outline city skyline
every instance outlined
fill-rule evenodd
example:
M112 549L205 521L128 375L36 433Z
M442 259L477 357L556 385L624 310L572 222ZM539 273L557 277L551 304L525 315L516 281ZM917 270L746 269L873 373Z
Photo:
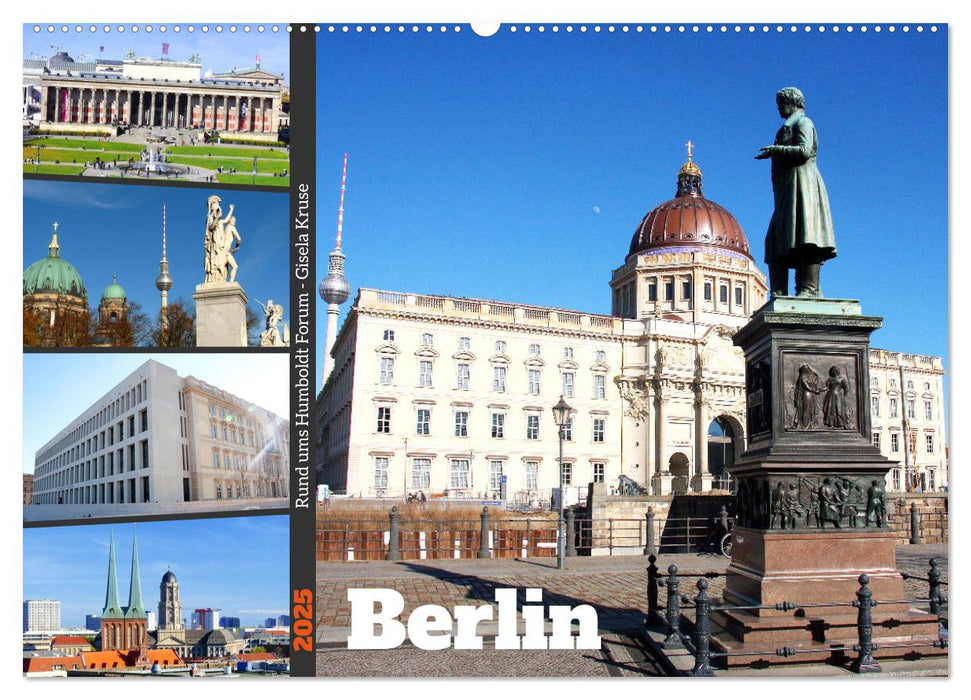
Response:
M259 55L262 68L283 76L285 85L289 82L289 37L285 23L276 23L278 31L272 32L273 23L264 23L265 32L256 31L260 23L251 23L249 32L242 31L243 23L235 23L239 28L237 32L224 31L230 23L163 23L137 24L123 23L125 32L117 32L118 24L98 24L95 34L87 30L89 25L84 25L86 31L63 33L59 31L47 32L48 22L36 24L41 27L41 32L34 32L34 23L23 24L23 54L25 59L52 56L56 48L67 52L76 62L83 53L92 58L122 60L128 51L133 51L137 57L157 59L165 56L174 61L186 61L193 53L201 57L203 76L208 70L218 73L254 66ZM214 27L220 24L225 28L222 32L214 32ZM163 54L163 43L168 45L168 52ZM104 32L103 26L109 26L112 31ZM131 27L137 27L139 31L133 32ZM204 25L209 31L201 31Z
M246 354L186 353L78 354L24 354L24 430L23 472L33 474L35 453L61 430L130 373L151 359L175 369L182 378L191 375L274 413L281 418L289 420L288 355L281 353L252 353ZM64 377L71 377L72 389L70 393L63 392ZM50 398L58 395L58 402L51 403ZM252 376L258 376L261 381L253 381Z
M653 34L510 33L507 26L486 41L467 32L417 37L393 34L378 38L341 33L318 43L318 229L317 280L327 275L327 253L333 246L343 153L349 153L343 244L352 302L359 287L490 299L610 314L609 276L624 263L632 234L646 213L675 194L675 178L690 140L703 175L704 195L732 212L747 234L754 259L764 274L764 237L773 207L769 164L754 159L759 147L771 143L780 125L774 93L786 84L800 87L806 96L806 111L819 131L819 166L831 197L839 257L823 267L823 293L830 298L860 298L865 314L886 318L872 339L872 347L942 357L948 369L947 296L947 31L898 34L799 33ZM323 362L325 304L318 300L318 368Z
M285 320L289 318L288 259L289 251L287 243L288 195L216 188L194 189L146 186L123 186L104 184L24 180L24 223L23 268L46 256L56 221L60 256L76 268L87 290L89 308L95 317L103 291L115 279L125 290L129 304L135 302L154 324L162 299L155 284L162 252L163 203L165 207L166 255L174 285L167 295L170 305L181 299L192 309L194 287L204 282L204 240L208 196L215 194L221 197L223 210L227 214L232 203L242 241L236 259L239 265L237 280L247 295L259 321L263 320L257 301L265 303L270 299L283 304Z
M196 608L220 608L222 616L239 617L243 626L261 626L267 616L285 614L289 576L289 516L246 517L109 525L90 525L24 529L24 600L47 598L60 601L62 627L84 627L87 614L99 615L104 605L109 539L113 529L118 560L118 589L127 595L133 528L137 533L143 599L147 608L157 613L160 580L169 568L178 577L183 614L188 619ZM244 554L247 550L260 552L260 567L255 571L251 569L252 559Z

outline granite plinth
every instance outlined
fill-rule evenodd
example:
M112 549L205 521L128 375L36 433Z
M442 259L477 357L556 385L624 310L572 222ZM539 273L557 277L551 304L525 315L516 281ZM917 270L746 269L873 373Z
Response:
M193 296L196 308L196 345L200 347L247 347L246 314L247 296L239 284L235 282L209 282L197 286Z

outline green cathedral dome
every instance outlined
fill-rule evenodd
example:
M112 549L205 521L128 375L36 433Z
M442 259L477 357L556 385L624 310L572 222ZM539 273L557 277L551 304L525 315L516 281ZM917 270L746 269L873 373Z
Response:
M87 298L87 293L79 274L72 264L60 258L55 223L55 228L47 257L32 263L23 273L23 295L45 293L59 294Z
M127 297L126 293L123 287L116 282L117 276L114 274L112 283L106 287L102 295L102 300L109 300L116 299L125 300Z

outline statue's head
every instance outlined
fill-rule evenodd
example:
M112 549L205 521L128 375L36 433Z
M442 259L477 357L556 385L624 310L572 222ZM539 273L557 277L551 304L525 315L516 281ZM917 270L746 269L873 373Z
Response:
M801 91L795 87L785 87L778 91L776 95L776 101L779 112L782 117L787 117L793 114L797 110L805 109L804 101L804 97Z
M217 195L212 195L208 198L207 203L210 210L211 210L215 207L219 207L218 206L222 199Z
M836 366L832 366L829 370L829 376L832 377L838 377L839 373L838 369Z

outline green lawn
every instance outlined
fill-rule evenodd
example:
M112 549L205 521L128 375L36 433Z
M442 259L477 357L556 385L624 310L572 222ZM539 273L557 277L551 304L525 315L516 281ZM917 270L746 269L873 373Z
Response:
M262 159L279 159L288 160L289 156L283 147L272 150L265 148L251 148L239 146L213 146L203 145L201 146L174 146L168 149L170 153L184 155L205 156L210 153L215 158L230 157L251 158L256 157Z
M37 173L42 174L73 175L79 175L84 169L84 165L75 165L71 164L65 165L41 164L39 168L34 164L29 164L25 163L23 166L23 174L33 174Z
M96 157L100 157L104 161L112 162L117 154L119 162L126 161L132 155L129 151L124 153L116 152L99 152L53 148L48 147L41 150L41 162L52 162L56 160L69 163L76 162L82 164L86 161L93 162ZM36 158L37 154L36 149L24 148L23 153L23 159Z
M216 176L218 183L229 184L253 184L266 186L283 187L288 187L290 183L290 177L277 177L261 175L257 175L254 182L252 174L217 174Z
M252 158L231 158L203 157L180 155L175 155L168 158L168 162L199 167L209 170L215 170L220 166L225 169L236 168L239 173L252 173ZM270 173L278 173L289 169L289 161L271 160L257 160L257 172Z
M139 153L144 147L138 144L112 141L105 141L63 138L49 137L43 137L30 140L24 143L24 148L33 150L36 155L36 146L72 149L83 149L100 152L103 147L106 152L114 152Z

